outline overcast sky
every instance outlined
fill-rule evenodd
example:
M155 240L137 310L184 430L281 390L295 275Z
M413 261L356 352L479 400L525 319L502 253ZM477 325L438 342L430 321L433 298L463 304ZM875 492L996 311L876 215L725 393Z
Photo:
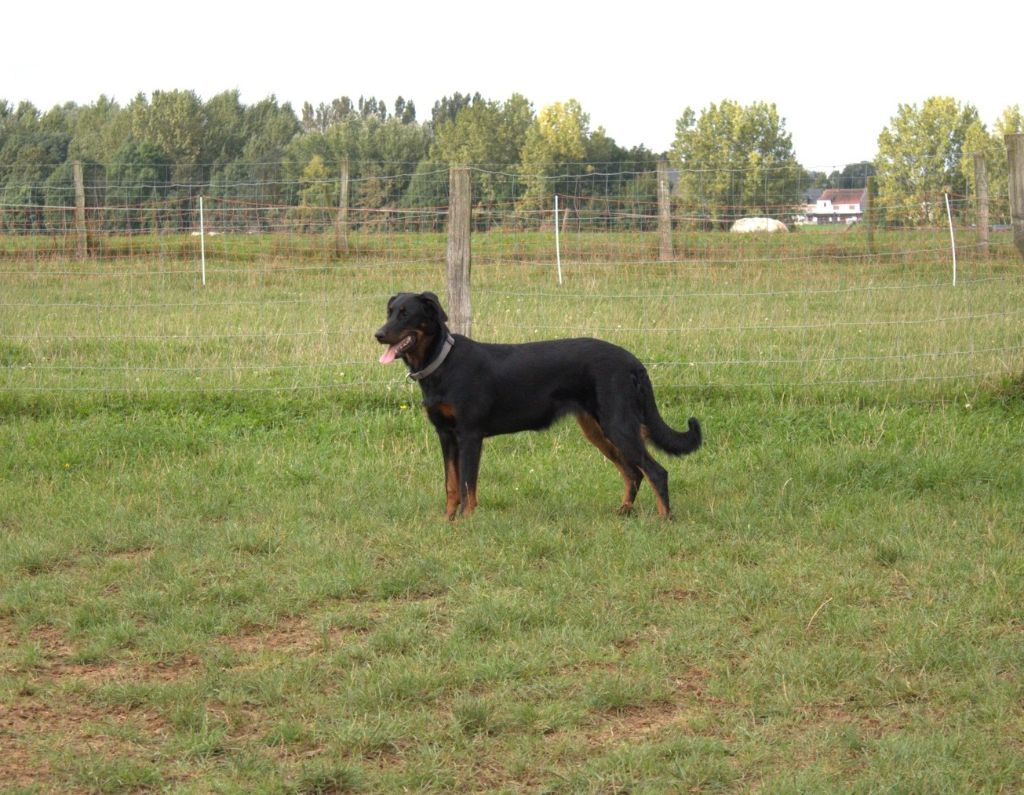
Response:
M805 167L826 171L875 156L877 136L903 104L941 95L974 104L989 127L1008 105L1024 104L1024 62L1019 51L1020 9L1014 2L983 0L967 4L858 1L844 3L648 2L611 3L521 0L517 3L459 2L250 2L243 4L178 0L172 3L80 2L10 3L0 13L0 98L14 104L27 99L43 110L67 101L90 105L103 93L124 105L140 92L189 88L205 98L236 88L247 105L273 94L299 111L306 100L315 105L343 95L378 97L391 106L398 95L414 100L421 122L441 96L475 92L499 101L518 91L539 107L573 97L618 144L666 151L674 138L676 121L688 105L696 110L725 99L774 102L792 138L796 156Z

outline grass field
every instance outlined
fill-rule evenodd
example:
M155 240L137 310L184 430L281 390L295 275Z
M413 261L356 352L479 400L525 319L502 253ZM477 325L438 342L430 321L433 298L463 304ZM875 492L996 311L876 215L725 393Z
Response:
M16 792L350 792L429 791L580 792L1012 792L1024 787L1024 264L1004 246L989 260L964 256L955 290L946 253L934 239L882 235L873 257L851 235L802 233L786 242L693 238L684 261L665 266L626 256L586 257L594 241L569 236L563 287L527 243L483 239L474 271L474 336L493 341L594 334L628 346L649 364L662 412L677 427L692 413L705 424L706 447L691 458L668 460L676 521L661 522L645 485L633 518L617 518L620 477L569 422L546 433L497 438L485 443L478 513L453 525L444 520L440 450L400 365L381 367L373 334L392 291L443 288L442 244L338 264L265 246L242 258L226 239L211 246L207 288L199 287L194 260L173 256L81 262L2 249L0 274L0 790Z

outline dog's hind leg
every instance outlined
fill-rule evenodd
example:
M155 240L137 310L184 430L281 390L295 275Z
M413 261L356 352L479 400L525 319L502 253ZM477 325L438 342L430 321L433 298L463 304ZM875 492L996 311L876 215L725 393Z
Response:
M617 467L624 481L624 491L622 503L617 512L621 515L626 515L631 512L636 495L644 476L642 471L637 467L629 463L618 448L613 445L604 433L600 425L592 415L584 413L579 413L576 418L586 438Z
M647 479L656 495L659 514L667 519L671 517L668 486L668 473L649 453L645 445L640 424L636 416L630 413L614 416L603 424L600 429L610 444L622 458L623 466L641 472Z
M644 450L644 461L639 466L646 476L656 494L657 503L659 514L666 519L671 519L671 513L668 489L668 472Z

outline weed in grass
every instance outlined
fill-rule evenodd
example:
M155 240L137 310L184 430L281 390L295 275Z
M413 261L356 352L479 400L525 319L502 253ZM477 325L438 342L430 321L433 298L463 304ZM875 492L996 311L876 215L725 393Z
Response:
M452 720L457 731L465 735L492 734L500 731L500 721L497 706L491 699L470 696L461 698L452 706Z
M337 795L341 793L360 792L363 788L363 779L359 772L350 766L320 762L307 764L296 778L295 782L287 786L286 790L297 795Z
M109 793L137 792L163 788L167 782L157 763L123 758L109 758L100 753L92 752L74 752L60 755L54 763L54 767L58 774L66 777L69 783L90 792Z
M289 721L285 721L275 726L264 734L263 740L269 747L312 747L314 734L304 725Z
M607 675L600 675L584 685L584 701L587 708L592 711L602 713L622 713L632 710L638 710L653 704L668 702L670 698L670 689L666 683L659 681L654 677L637 672L618 672Z
M905 559L907 554L906 547L906 542L898 536L886 536L876 542L873 556L875 561L881 565L888 568L892 568Z

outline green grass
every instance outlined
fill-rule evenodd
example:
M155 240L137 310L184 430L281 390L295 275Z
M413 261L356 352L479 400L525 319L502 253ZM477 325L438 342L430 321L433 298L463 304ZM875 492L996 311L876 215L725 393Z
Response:
M650 362L663 412L677 426L692 412L706 425L706 448L669 466L676 520L663 523L645 486L633 518L617 518L620 477L569 422L543 434L495 438L485 443L479 512L453 525L444 520L441 466L436 441L397 365L381 368L369 333L380 321L382 300L394 289L441 288L434 265L354 265L345 273L276 267L220 274L203 293L186 276L45 278L6 274L4 302L21 304L0 320L0 688L0 779L10 791L354 792L411 791L664 792L1012 791L1023 787L1024 422L1020 353L990 351L1020 345L1017 261L966 262L962 290L943 289L916 265L887 262L867 272L787 260L753 266L567 266L567 290L557 292L545 265L483 266L474 274L477 336L510 340L591 331L627 344Z

